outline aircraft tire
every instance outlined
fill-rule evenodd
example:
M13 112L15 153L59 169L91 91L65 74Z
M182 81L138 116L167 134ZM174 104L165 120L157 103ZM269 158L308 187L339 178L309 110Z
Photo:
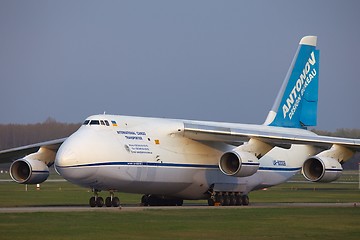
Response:
M234 194L231 194L229 197L230 202L229 203L230 206L235 206L237 201L236 202L236 198Z
M242 204L242 196L239 194L237 194L235 195L236 203L235 205L237 206L241 206Z
M112 200L112 206L115 207L119 207L120 205L120 201L118 197L114 197Z
M92 207L96 207L97 204L96 203L95 197L91 197L89 200L89 206Z
M175 205L178 206L182 206L183 204L183 200L177 200Z
M112 205L111 197L106 197L105 202L105 206L107 207L111 207Z
M241 197L242 201L242 205L246 206L249 205L249 199L248 195L244 195Z
M224 194L223 197L224 201L223 199L223 206L229 206L230 204L230 198L228 194Z
M104 203L104 201L102 197L98 197L96 200L96 206L99 207L103 207Z
M219 203L220 206L224 206L224 198L222 194L220 193L216 193L215 198L215 202Z
M143 195L141 199L141 205L144 206L149 206L149 196L147 195Z

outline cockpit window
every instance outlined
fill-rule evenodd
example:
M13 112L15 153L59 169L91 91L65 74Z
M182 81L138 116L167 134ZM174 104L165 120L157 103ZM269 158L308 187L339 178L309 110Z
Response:
M95 125L110 126L110 122L107 120L85 120L83 124L84 125ZM113 126L117 126L116 122L115 121L111 121L112 125Z
M91 120L90 125L100 125L100 121L98 120Z

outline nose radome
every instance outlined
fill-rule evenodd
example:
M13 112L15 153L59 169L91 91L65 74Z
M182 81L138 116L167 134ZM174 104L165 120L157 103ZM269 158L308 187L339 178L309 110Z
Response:
M55 162L55 166L58 167L67 167L76 165L77 161L77 155L73 147L69 146L69 144L65 141L59 149L56 155Z
M89 166L91 164L92 160L89 156L88 152L93 150L95 148L93 143L95 142L93 136L94 136L93 131L89 132L81 130L79 130L73 134L65 140L63 144L59 148L55 158L55 168L58 174L62 176L65 179L75 184L88 187L89 183L93 182L94 177L97 169Z

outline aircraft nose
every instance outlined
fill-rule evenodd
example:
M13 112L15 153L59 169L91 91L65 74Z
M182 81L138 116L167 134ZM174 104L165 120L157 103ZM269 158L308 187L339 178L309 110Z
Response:
M55 162L55 168L57 172L61 175L64 175L64 172L66 168L71 168L71 167L76 165L78 161L77 155L73 147L69 146L70 145L66 140L61 146L58 151L56 155Z
M87 167L88 163L88 158L86 154L86 149L92 149L88 147L84 148L84 141L86 145L85 137L80 133L74 133L61 145L56 155L55 162L55 168L58 174L67 180L76 184L82 185L84 182L88 182L93 175L96 169Z
M63 146L66 144L63 144L59 149L57 153L55 161L55 165L59 167L65 167L73 165L77 162L77 157L75 152L74 149L68 146Z

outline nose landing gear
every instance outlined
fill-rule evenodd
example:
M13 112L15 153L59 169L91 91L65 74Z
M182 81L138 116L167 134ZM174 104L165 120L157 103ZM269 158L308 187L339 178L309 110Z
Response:
M92 207L103 207L104 205L104 201L102 197L98 196L98 190L93 190L94 194L94 196L89 199L89 206ZM105 202L105 206L108 207L118 207L120 206L120 202L119 198L114 196L114 192L111 191L110 193L110 197L106 197Z
M119 207L120 205L120 201L118 197L114 197L114 193L112 192L110 192L110 197L107 197L105 201L106 208L107 207Z

